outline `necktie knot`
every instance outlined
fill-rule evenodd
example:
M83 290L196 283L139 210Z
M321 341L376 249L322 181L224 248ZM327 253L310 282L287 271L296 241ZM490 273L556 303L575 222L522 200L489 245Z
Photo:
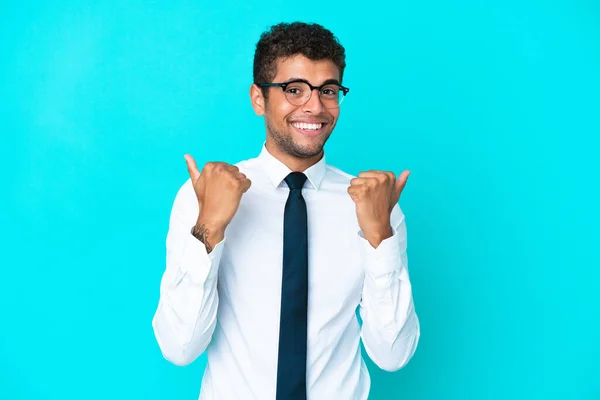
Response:
M304 173L300 172L292 172L284 179L290 190L298 189L302 189L307 179L307 177Z

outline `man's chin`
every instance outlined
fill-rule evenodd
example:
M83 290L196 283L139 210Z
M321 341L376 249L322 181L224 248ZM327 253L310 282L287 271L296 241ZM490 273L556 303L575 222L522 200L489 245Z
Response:
M323 150L325 143L322 139L317 142L313 141L309 143L302 142L298 141L298 142L295 141L292 149L291 149L294 156L305 158L309 158L314 157L320 155Z
M296 149L296 150L293 155L299 158L312 158L317 156L321 154L322 148L318 149L308 149L310 150L304 149Z

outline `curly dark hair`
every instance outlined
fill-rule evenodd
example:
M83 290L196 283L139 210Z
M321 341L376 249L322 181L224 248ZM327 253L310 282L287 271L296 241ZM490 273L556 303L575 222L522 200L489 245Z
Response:
M300 54L312 60L331 60L339 69L341 82L345 66L345 50L331 31L316 23L292 22L294 23L279 23L263 33L257 43L254 58L253 75L254 83L271 83L276 74L276 61L280 58L284 58Z

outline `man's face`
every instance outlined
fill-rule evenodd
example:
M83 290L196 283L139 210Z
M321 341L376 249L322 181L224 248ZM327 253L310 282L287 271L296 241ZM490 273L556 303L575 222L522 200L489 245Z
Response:
M315 157L320 155L327 140L335 127L340 112L340 108L325 108L320 100L318 90L313 90L309 100L303 105L293 105L286 98L284 91L279 87L272 87L268 89L268 97L264 99L264 104L263 108L267 130L267 143L274 144L277 150L294 157L303 158ZM277 73L273 81L277 83L286 82L296 79L304 79L314 86L318 86L329 80L340 80L338 67L330 60L313 61L301 55L277 61Z

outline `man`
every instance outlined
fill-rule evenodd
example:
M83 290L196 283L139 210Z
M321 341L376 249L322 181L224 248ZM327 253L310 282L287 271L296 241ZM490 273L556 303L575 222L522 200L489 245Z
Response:
M191 155L185 155L190 177L175 196L167 239L167 262L160 288L160 299L152 325L163 356L177 365L188 365L206 350L208 361L201 387L200 399L325 399L367 399L371 381L360 351L361 338L368 356L383 370L393 371L402 368L414 354L420 334L407 267L405 218L397 203L410 173L406 171L396 178L394 173L372 170L353 177L326 163L323 149L338 120L341 102L349 90L341 84L345 65L345 51L331 32L316 24L293 23L276 25L262 35L255 50L254 81L249 91L255 114L265 117L266 139L259 156L234 165L218 162L207 163L200 171ZM358 307L362 321L360 326L356 313Z

